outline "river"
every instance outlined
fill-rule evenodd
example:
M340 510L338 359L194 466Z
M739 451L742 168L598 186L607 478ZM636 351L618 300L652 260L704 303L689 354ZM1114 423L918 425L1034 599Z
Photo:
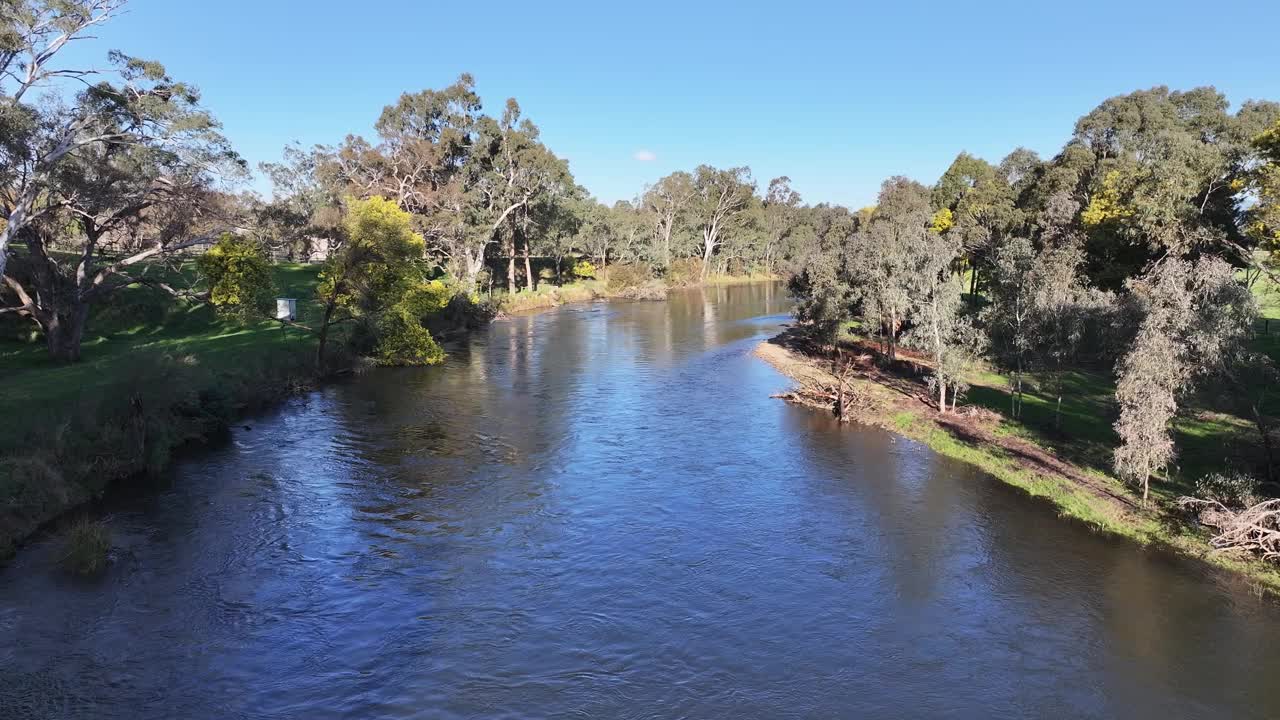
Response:
M378 371L307 394L249 421L224 445L186 454L148 491L112 499L105 508L116 546L109 571L92 581L70 577L57 567L58 541L38 540L0 573L0 718L829 718L972 717L1263 718L1280 716L1280 606L1197 564L1100 536L970 468L881 430L851 428L768 397L789 383L750 351L787 321L788 299L777 285L745 285L674 294L668 302L592 304L506 320L456 346L441 368Z

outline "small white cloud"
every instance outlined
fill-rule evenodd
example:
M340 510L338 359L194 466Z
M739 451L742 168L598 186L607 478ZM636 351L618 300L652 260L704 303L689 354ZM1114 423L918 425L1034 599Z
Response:
M657 157L655 153L646 149L637 150L633 155L634 159L641 162L653 162Z

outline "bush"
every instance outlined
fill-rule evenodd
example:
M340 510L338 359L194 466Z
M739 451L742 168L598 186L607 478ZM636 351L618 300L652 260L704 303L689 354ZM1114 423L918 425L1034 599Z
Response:
M667 299L668 289L666 285L663 281L656 279L651 279L643 284L627 288L619 292L619 296L629 299L638 300L663 300Z
M421 283L409 289L398 305L409 312L411 316L424 320L444 310L449 304L454 295L454 289L440 280Z
M672 261L667 270L666 276L669 284L673 286L685 286L701 282L702 264L700 258L683 258Z
M597 271L595 265L588 260L580 259L573 264L570 270L570 275L575 278L584 279L595 279Z
M444 351L417 318L404 308L396 308L384 314L377 323L377 342L374 352L374 359L381 365L431 365L440 363L444 358Z
M82 519L73 525L65 541L66 551L62 559L64 566L69 570L81 575L94 575L106 566L111 546L110 532L104 523Z
M1242 508L1254 505L1259 501L1258 493L1259 482L1248 474L1236 471L1210 473L1195 482L1195 494L1197 498L1219 502L1229 508Z
M274 293L274 284L270 260L259 244L248 238L235 236L228 233L223 235L208 251L197 260L197 266L210 285L210 303L222 313L244 317L259 317L267 315L271 312Z
M610 291L616 293L626 289L639 287L649 282L653 277L649 267L639 263L631 264L618 264L609 267L607 271L607 286Z

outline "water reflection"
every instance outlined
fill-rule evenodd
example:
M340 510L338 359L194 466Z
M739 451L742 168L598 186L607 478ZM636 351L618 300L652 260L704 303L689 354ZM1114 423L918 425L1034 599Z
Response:
M786 320L786 298L777 286L757 285L679 292L669 302L592 304L511 319L453 348L440 369L381 371L295 400L220 447L178 463L163 493L116 503L109 518L120 548L109 574L93 583L73 580L54 570L55 544L30 547L0 579L0 717L700 717L1271 717L1280 712L1280 690L1267 680L1280 668L1280 612L1195 566L1092 535L1005 487L887 432L840 427L822 414L789 407L767 396L786 383L749 350Z

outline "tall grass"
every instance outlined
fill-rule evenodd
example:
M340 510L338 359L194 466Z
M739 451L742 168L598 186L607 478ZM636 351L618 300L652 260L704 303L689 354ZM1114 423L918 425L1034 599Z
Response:
M104 523L81 518L72 525L65 538L65 551L62 557L63 564L69 571L81 575L93 575L104 569L107 564L111 547L110 531Z

